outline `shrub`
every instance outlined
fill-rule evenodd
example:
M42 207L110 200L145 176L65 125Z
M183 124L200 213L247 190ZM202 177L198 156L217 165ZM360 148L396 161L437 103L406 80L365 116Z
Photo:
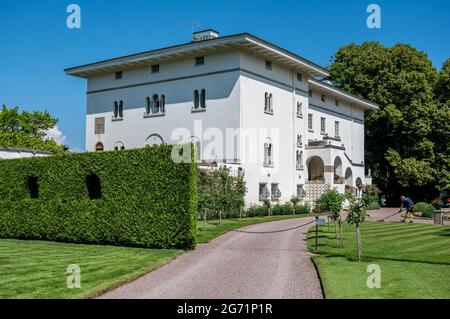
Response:
M191 248L195 246L196 236L197 192L197 169L194 162L177 164L171 160L172 145L165 145L144 149L115 152L87 153L0 161L0 238L40 239L69 242L122 245L161 248ZM33 187L33 192L30 191L30 183Z
M199 186L198 203L199 215L203 216L206 210L208 219L212 219L219 218L219 212L222 212L222 218L229 218L238 217L240 213L240 208L244 206L244 197L247 191L243 172L238 176L232 176L228 168L224 167L221 167L216 170L199 170Z
M421 212L423 217L430 217L433 215L434 209L432 205L424 202L420 202L414 205L414 212Z
M312 212L308 204L302 204L293 206L291 202L288 202L283 204L278 203L270 206L272 210L272 215L292 215L295 209L295 214L308 214ZM257 205L253 204L248 207L246 211L246 217L268 216L268 212L269 206L266 202L261 205Z

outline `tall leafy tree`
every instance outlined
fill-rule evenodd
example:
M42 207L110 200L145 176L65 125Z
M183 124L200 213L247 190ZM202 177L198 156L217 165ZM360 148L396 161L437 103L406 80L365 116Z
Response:
M373 173L374 180L383 191L393 194L406 191L417 198L432 197L438 185L449 184L449 162L450 132L448 93L449 95L450 61L446 62L441 73L436 69L425 53L405 44L398 44L392 47L387 47L375 42L366 42L360 45L353 44L340 48L332 59L330 80L338 87L379 104L380 108L366 113L366 163Z
M47 150L58 152L66 150L66 146L59 145L54 141L46 137L46 133L49 129L54 128L58 121L58 120L50 115L47 111L43 112L38 111L30 112L19 112L18 107L9 109L3 104L0 114L0 146L13 147L24 147L36 149Z

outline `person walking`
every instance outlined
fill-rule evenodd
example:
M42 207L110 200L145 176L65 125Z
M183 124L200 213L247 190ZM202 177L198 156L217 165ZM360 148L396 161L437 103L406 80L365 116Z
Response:
M409 197L405 197L403 194L400 198L401 200L401 204L400 211L404 209L406 210L405 216L404 219L401 220L401 222L406 222L406 218L410 218L410 223L413 223L413 214L414 203Z

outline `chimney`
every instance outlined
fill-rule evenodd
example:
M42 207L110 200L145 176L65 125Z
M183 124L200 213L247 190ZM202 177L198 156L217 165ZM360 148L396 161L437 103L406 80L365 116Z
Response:
M196 32L193 33L193 42L197 42L201 41L214 39L219 37L219 32L216 31L211 29L207 29L209 30L205 30Z

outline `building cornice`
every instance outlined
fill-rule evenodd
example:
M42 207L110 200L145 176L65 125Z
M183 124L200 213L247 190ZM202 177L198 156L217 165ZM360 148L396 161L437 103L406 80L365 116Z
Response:
M243 33L239 34L226 36L208 40L187 43L125 56L70 68L64 70L66 74L79 77L86 78L94 76L123 70L149 66L153 64L173 61L210 53L215 53L232 49L236 49L249 50L267 58L296 70L307 73L311 76L329 76L328 70L291 52L248 33Z
M365 99L339 89L325 82L312 79L308 80L311 89L330 95L343 100L354 105L361 107L364 109L369 110L374 109L378 109L378 105Z

